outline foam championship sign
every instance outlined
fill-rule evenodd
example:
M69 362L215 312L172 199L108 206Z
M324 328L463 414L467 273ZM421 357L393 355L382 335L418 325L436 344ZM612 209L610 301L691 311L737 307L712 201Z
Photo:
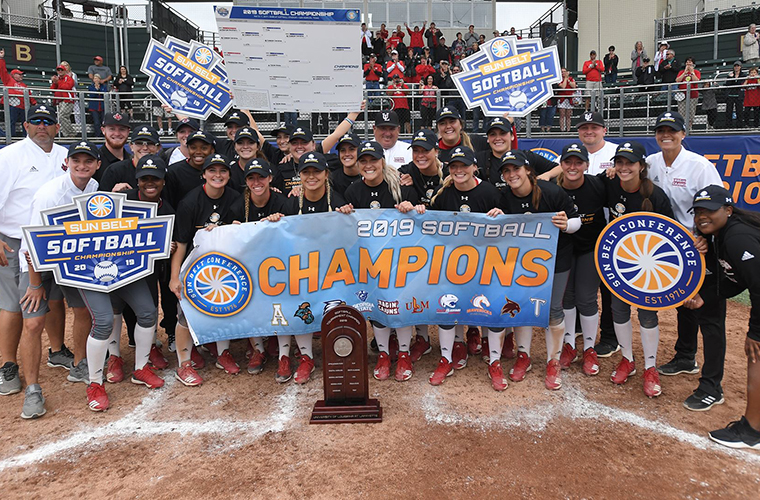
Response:
M462 71L452 77L459 92L470 110L479 105L486 116L501 116L506 112L515 117L524 117L553 96L552 84L561 82L561 69L556 46L544 48L539 40L534 39L523 41L512 36L494 38L483 45L479 51L461 61Z
M694 246L695 240L689 231L676 221L656 213L638 212L622 216L609 223L598 238L595 251L595 261L599 275L609 290L624 302L642 309L655 310L676 308L699 292L705 273L704 259Z
M107 293L152 274L155 260L169 258L174 216L156 216L157 205L153 203L127 200L126 194L97 192L74 197L74 203L42 211L44 226L26 226L22 228L34 268L38 271L52 271L57 284Z
M425 324L460 324L490 326L547 326L558 232L551 222L551 214L511 215L490 218L483 214L436 212L402 214L394 209L382 210L359 210L349 216L338 212L287 217L278 222L224 226L195 234L195 247L182 268L184 294L181 304L196 342L203 343L219 340L276 334L289 335L318 332L325 311L339 304L351 305L369 318L391 327Z
M188 43L167 35L165 42L161 43L154 39L149 43L140 70L149 77L147 87L160 101L179 113L200 119L206 119L213 113L219 116L224 116L232 105L232 95L228 84L228 80L221 56L210 48L196 41Z

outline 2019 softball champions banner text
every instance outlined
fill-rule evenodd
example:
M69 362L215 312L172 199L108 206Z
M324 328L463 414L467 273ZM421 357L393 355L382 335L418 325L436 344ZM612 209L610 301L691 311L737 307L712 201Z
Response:
M226 226L196 233L195 247L182 269L184 292L181 304L197 343L254 336L318 332L324 311L342 302L357 308L368 318L391 327L430 324L459 324L489 326L547 326L558 230L551 222L551 214L508 215L491 218L483 214L436 212L402 214L395 210L359 210L352 214L330 213L287 217L278 222Z

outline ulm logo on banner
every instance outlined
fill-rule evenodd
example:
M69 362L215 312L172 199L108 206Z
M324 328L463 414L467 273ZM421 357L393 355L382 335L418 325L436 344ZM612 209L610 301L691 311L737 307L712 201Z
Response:
M595 251L595 260L598 272L608 289L624 302L643 309L656 310L675 308L693 297L700 289L705 273L704 259L694 246L694 237L681 224L669 218L655 213L637 212L618 217L609 223L598 238Z
M42 211L44 226L26 226L22 228L34 268L38 271L52 271L57 284L107 293L152 274L155 260L169 258L174 216L155 216L157 204L153 203L127 200L126 194L98 192L74 197L74 203Z

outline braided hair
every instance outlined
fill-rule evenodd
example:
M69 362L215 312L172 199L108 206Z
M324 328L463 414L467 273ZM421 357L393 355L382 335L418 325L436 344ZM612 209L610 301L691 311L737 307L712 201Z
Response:
M325 184L326 194L327 198L328 212L332 212L331 199L331 190L330 183L326 177ZM299 195L299 206L298 215L302 214L303 205L304 201L304 192L305 190L302 183Z
M642 167L639 176L641 183L639 191L643 198L640 210L652 212L654 211L653 203L650 199L654 191L654 184L648 176L648 169L649 167L646 161L642 159L639 163Z

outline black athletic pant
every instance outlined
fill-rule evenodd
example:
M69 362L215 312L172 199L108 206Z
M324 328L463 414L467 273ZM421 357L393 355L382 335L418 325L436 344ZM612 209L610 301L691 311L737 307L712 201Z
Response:
M159 295L160 288L160 296L161 306L164 316L159 325L166 330L167 335L174 333L177 321L177 300L175 294L169 289L170 273L169 267L165 262L161 261L156 263L154 273L146 278L147 280L154 304L158 307ZM130 307L126 306L122 314L127 328L128 337L131 344L134 344L134 330L136 322L136 316Z

